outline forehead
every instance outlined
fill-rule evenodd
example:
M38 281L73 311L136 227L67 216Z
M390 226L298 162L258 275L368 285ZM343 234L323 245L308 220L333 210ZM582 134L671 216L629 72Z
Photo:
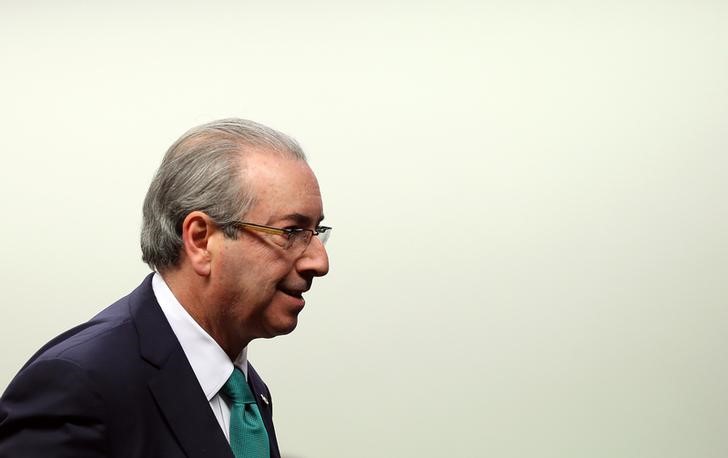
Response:
M246 215L250 218L255 217L258 223L263 218L267 224L293 217L293 215L299 215L296 219L306 219L309 224L317 224L323 216L322 200L317 180L307 163L301 160L282 157L276 153L253 151L246 155L242 160L243 174L254 197L253 205Z

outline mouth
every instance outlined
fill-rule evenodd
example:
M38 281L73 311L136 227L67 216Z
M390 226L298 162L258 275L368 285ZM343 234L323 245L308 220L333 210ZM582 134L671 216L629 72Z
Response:
M280 290L285 294L299 299L303 299L302 292L301 292L286 290Z
M294 289L282 287L277 288L285 294L298 299L303 299L303 293L307 291L308 289L309 288L301 289Z

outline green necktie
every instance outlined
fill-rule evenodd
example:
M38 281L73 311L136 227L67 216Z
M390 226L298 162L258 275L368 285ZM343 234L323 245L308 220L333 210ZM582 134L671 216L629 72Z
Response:
M268 435L253 394L241 370L236 367L232 374L220 391L231 401L230 422L230 444L235 458L270 458Z

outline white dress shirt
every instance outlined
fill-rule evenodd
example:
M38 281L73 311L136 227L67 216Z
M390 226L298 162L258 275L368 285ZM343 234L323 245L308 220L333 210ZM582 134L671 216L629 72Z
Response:
M219 424L229 442L229 431L230 407L227 400L218 393L232 373L235 366L241 369L247 381L247 347L243 349L233 363L230 358L211 336L193 319L176 298L159 273L155 273L152 280L152 286L154 294L167 320L180 343L185 354Z

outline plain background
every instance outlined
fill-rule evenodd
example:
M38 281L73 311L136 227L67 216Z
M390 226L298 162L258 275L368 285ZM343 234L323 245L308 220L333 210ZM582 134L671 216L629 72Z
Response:
M728 5L719 1L607 2L450 2L208 2L204 3L0 2L0 138L1 258L0 388L5 387L22 363L49 338L89 317L136 286L147 272L138 247L141 205L148 183L166 148L189 127L221 117L248 117L289 133L302 143L321 182L328 222L336 228L330 241L331 274L315 282L297 330L292 335L251 343L250 356L274 392L276 425L283 453L296 458L355 457L725 457L728 453L728 181Z

